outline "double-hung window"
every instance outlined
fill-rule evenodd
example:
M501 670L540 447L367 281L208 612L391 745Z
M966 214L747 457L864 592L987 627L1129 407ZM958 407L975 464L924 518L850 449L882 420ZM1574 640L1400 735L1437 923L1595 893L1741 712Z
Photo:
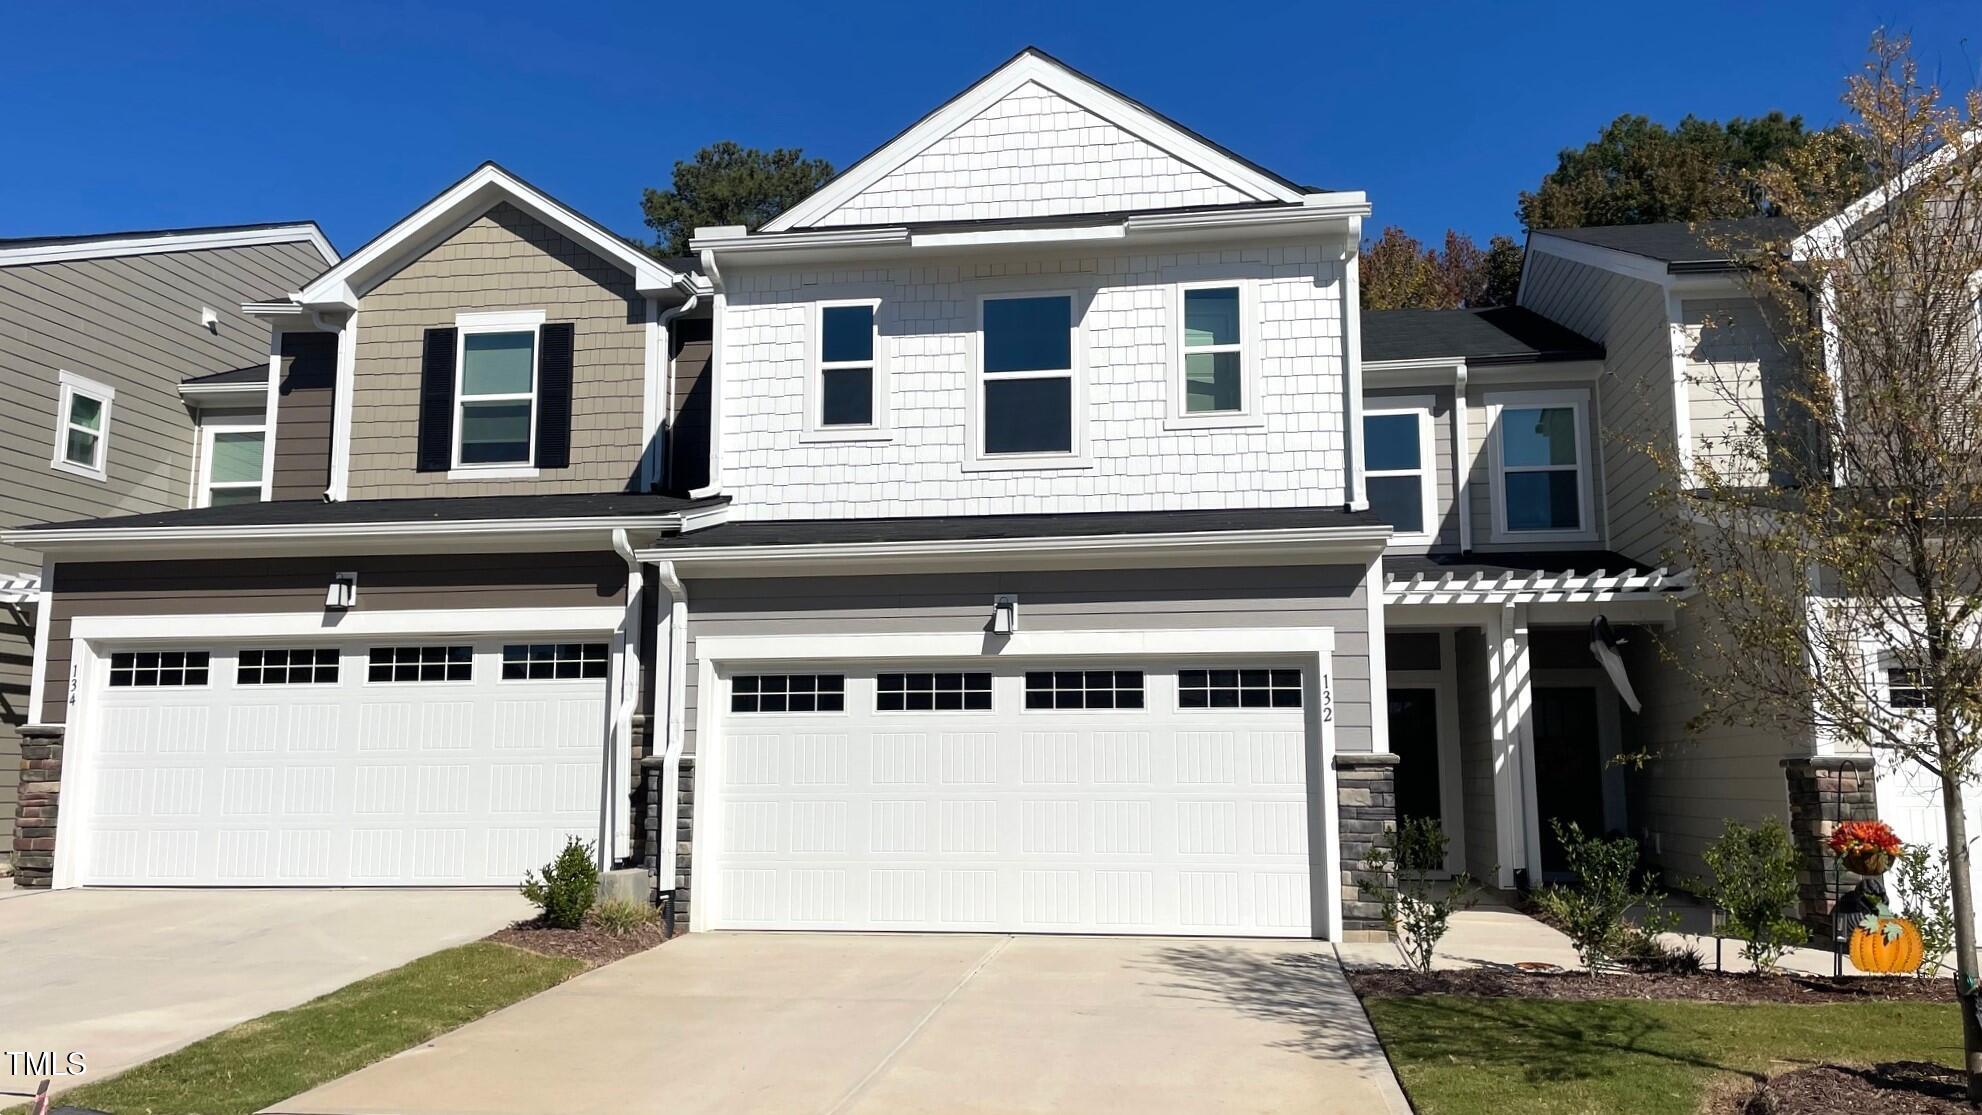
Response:
M199 506L216 506L260 502L263 498L263 489L266 431L260 426L208 426L203 428Z
M541 312L463 313L457 319L460 345L457 362L454 467L462 469L527 468L534 462L540 328L544 317Z
M106 480L108 439L114 392L110 386L64 370L58 373L59 389L52 468L97 480Z
M1426 542L1434 532L1436 519L1431 399L1430 398L1372 398L1366 405L1363 423L1366 494L1372 511L1393 527L1395 542Z
M885 428L885 403L879 356L878 303L873 300L845 302L827 302L818 304L814 340L817 368L809 403L811 432L828 437L874 437Z
M980 460L1010 459L1019 462L1076 457L1078 444L1075 414L1077 407L1074 297L1068 293L986 296L981 303L979 426L977 456Z
M1559 391L1510 392L1486 397L1494 430L1491 438L1494 468L1493 497L1497 537L1543 536L1586 541L1595 538L1588 430L1588 391L1576 389Z
M1176 389L1179 405L1173 408L1174 418L1185 424L1224 424L1247 417L1251 407L1246 325L1248 292L1244 284L1232 282L1186 284L1178 288L1178 343L1180 356Z

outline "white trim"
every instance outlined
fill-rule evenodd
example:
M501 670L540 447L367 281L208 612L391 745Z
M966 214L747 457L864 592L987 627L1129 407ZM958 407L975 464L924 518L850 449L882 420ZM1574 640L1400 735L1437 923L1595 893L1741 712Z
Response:
M1348 505L1351 510L1362 511L1368 508L1362 423L1364 383L1361 354L1359 248L1360 226L1359 220L1345 257L1341 307L1344 341L1345 395L1345 432L1347 436Z
M1448 572L1434 579L1422 572L1389 578L1382 588L1391 605L1466 605L1473 604L1598 602L1664 595L1683 595L1694 586L1691 570L1673 573L1661 568L1646 572L1591 572L1534 570L1523 574L1507 571L1492 579L1478 570L1465 579Z
M348 497L355 400L358 323L359 313L349 314L336 332L336 373L333 397L333 421L329 486L325 492L327 500L342 501Z
M1330 628L1212 628L1175 630L1018 631L1001 643L987 644L983 633L889 633L800 636L700 636L697 641L699 700L697 708L697 804L692 841L704 852L691 857L691 930L708 930L719 901L720 876L709 868L717 833L722 831L721 765L724 755L722 728L726 715L713 697L722 691L717 671L737 664L818 661L873 661L905 658L980 661L989 659L1174 657L1213 654L1301 656L1304 675L1310 668L1321 699L1303 702L1303 713L1310 736L1308 794L1310 831L1323 834L1319 857L1310 855L1312 924L1325 939L1339 941L1342 934L1339 812L1334 775L1335 742L1333 669L1334 631Z
M535 479L539 477L541 471L534 465L519 464L515 465L460 465L450 468L445 475L448 480L457 481Z
M327 266L337 264L339 256L314 222L263 227L138 234L90 240L74 240L0 249L0 267L8 267L90 259L184 252L297 242L306 243L318 252Z
M1596 484L1593 444L1590 431L1592 400L1587 387L1544 390L1488 392L1481 400L1486 409L1491 507L1493 511L1490 539L1496 543L1521 542L1595 542L1598 537L1594 492ZM1578 461L1574 467L1579 481L1579 525L1576 529L1509 530L1504 485L1507 468L1503 460L1502 412L1508 408L1572 408ZM1567 471L1567 466L1517 466L1517 471Z
M58 370L58 393L51 467L56 470L98 481L106 481L115 392L114 388L99 381L65 370ZM96 437L94 463L85 465L70 461L66 452L68 435L72 426L72 406L77 394L100 403L98 430L82 430Z
M1530 250L1663 286L1673 278L1665 262L1632 253L1554 236L1541 230L1530 234Z
M1692 428L1692 406L1690 397L1689 356L1698 339L1685 325L1684 300L1676 289L1668 285L1664 292L1670 342L1671 389L1674 409L1676 446L1675 458L1682 491L1696 487L1695 457Z
M806 372L804 423L799 436L800 442L882 442L892 440L886 363L880 326L883 298L873 297L814 300L808 307L807 347L804 358ZM823 421L825 372L832 370L855 370L866 367L870 374L870 419L869 423L826 425ZM824 361L824 319L828 310L838 308L867 308L870 313L870 355L867 361Z
M1883 183L1845 207L1839 214L1821 223L1792 241L1790 247L1793 261L1803 261L1815 258L1838 258L1851 231L1872 214L1881 210L1895 198L1909 192L1918 182L1954 159L1975 152L1977 143L1982 142L1982 129L1971 129L1939 147L1930 154L1907 167L1896 177Z
M241 542L304 539L335 539L449 536L546 534L584 532L608 532L617 528L663 531L681 529L683 518L676 513L646 516L605 516L546 519L510 519L287 524L233 526L22 529L0 532L0 542L42 551L56 546L120 543Z
M308 284L294 298L305 307L356 310L358 299L378 282L397 271L395 264L406 255L417 255L505 200L563 233L593 253L633 275L638 294L660 294L689 282L688 278L665 267L658 260L608 232L493 163L486 163Z
M1302 193L1238 160L1148 110L1028 49L851 167L809 198L764 224L764 231L778 233L818 222L1013 91L1031 81L1256 200L1301 201Z
M452 407L452 442L448 480L536 478L537 434L541 381L541 330L546 317L542 309L457 313L455 320L456 344ZM470 397L465 394L466 344L469 336L526 334L532 339L530 382L528 392L492 393ZM510 403L526 400L530 403L525 454L522 460L466 464L462 459L465 410L469 404Z
M41 572L11 573L0 573L0 604L31 603L38 599L42 590L43 578Z
M1163 427L1176 430L1258 427L1266 423L1258 411L1259 390L1257 380L1260 358L1259 303L1256 280L1243 278L1183 281L1171 284L1166 301L1170 318L1168 368L1168 410ZM1236 352L1239 356L1240 399L1236 410L1196 412L1188 411L1187 357L1201 352ZM1228 289L1237 291L1238 340L1230 344L1190 347L1187 337L1189 292Z
M1364 479L1366 500L1368 479L1412 476L1419 480L1421 495L1421 531L1393 533L1391 540L1392 545L1429 545L1435 540L1439 532L1436 491L1437 475L1435 432L1432 414L1437 400L1432 396L1380 396L1365 402L1358 434L1362 434L1369 418L1377 417L1416 416L1419 459L1416 469L1370 469L1366 457L1367 436L1359 436L1358 443L1365 453Z
M693 499L719 495L723 489L725 456L723 451L725 411L724 401L725 383L722 372L727 341L725 334L726 324L727 294L723 289L713 252L705 250L700 254L705 267L717 281L711 307L711 344L709 360L703 374L709 385L709 424L707 474L707 484L688 493Z
M1379 698L1388 684L1385 598L1382 588L1384 581L1382 552L1371 556L1363 586L1366 599L1366 626L1368 667L1371 684L1370 714L1372 737L1372 750L1377 753L1389 753L1389 727L1387 703Z
M548 608L358 610L345 613L302 612L205 615L143 615L77 616L70 623L74 640L125 641L187 640L189 629L196 626L199 640L389 636L498 636L534 633L612 632L624 618L624 608L615 605Z
M51 626L53 590L55 585L53 561L44 561L37 585L30 687L26 723L32 725L44 724L43 712L46 696L47 664Z
M194 506L209 507L214 486L211 475L215 438L221 434L259 434L262 439L262 476L255 482L223 482L222 487L228 490L255 489L259 501L268 501L273 449L270 426L266 424L240 424L202 423L199 428L199 460Z
M669 595L667 606L657 609L654 706L661 718L662 794L657 864L665 864L665 870L657 871L657 890L672 893L680 876L679 805L679 767L685 748L686 649L688 606L687 590L671 561L653 562L658 586ZM655 730L650 721L649 734L651 755Z
M1454 500L1457 512L1459 536L1458 548L1461 553L1470 552L1474 546L1470 491L1473 462L1470 442L1468 389L1469 367L1462 361L1455 367L1451 415L1453 444Z
M1086 311L1095 294L1091 291L1063 288L1034 290L1021 288L979 292L975 297L976 315L970 342L972 350L966 412L969 443L961 467L963 471L1042 471L1092 468L1094 463L1089 455L1089 440L1086 377L1085 328ZM1025 379L1067 379L1069 383L1069 450L1064 452L985 453L985 386L993 378L1001 381ZM987 373L985 369L985 305L990 301L1065 298L1069 308L1069 368Z
M269 500L272 490L277 429L280 416L281 349L286 335L282 329L271 327L269 333L268 372L261 401L263 434L263 444L261 500ZM206 497L205 462L209 456L210 445L203 437L200 443L202 466L202 474L195 495L195 506L208 506L203 501Z

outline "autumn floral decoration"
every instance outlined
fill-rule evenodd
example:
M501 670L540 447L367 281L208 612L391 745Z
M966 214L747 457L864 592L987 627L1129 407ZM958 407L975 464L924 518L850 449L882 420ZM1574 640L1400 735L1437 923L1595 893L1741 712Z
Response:
M1871 876L1885 874L1904 844L1884 821L1845 821L1836 826L1827 841L1831 850L1842 858L1847 868L1857 874Z

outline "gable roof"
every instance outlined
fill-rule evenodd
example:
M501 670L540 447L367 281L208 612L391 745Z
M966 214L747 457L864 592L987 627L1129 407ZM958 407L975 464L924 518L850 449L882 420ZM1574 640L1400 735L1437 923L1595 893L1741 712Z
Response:
M1735 253L1786 240L1796 233L1796 223L1783 217L1759 217L1695 222L1667 222L1646 224L1533 230L1532 238L1550 237L1617 251L1664 263L1669 273L1681 273L1732 270L1736 264Z
M1906 168L1894 178L1880 185L1844 208L1839 214L1795 238L1790 245L1793 258L1799 260L1836 255L1854 230L1878 213L1893 199L1903 195L1952 160L1965 156L1973 158L1982 146L1982 128L1971 128Z
M1415 309L1363 311L1361 315L1362 358L1367 363L1406 360L1464 359L1469 365L1484 366L1578 360L1603 360L1604 347L1531 310L1517 306L1480 309L1422 310Z
M1230 192L1225 201L1299 204L1304 195L1320 192L1273 173L1085 75L1035 47L1028 47L838 174L807 199L766 223L761 230L770 234L818 226L839 209L956 132L1007 97L1033 85L1043 98L1065 102L1070 110L1085 112Z
M66 236L0 238L0 267L101 258L211 250L283 243L305 243L318 252L326 264L337 264L339 255L314 220L100 233Z
M672 268L492 161L486 162L307 284L295 297L296 302L308 307L352 309L364 292L398 270L402 265L505 200L634 276L636 289L646 295L675 290L685 292L697 282L686 273Z

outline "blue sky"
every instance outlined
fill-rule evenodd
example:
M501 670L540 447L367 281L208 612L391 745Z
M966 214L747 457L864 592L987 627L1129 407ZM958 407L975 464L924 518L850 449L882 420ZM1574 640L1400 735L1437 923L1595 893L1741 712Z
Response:
M717 139L799 148L845 166L1029 42L1286 176L1325 187L1368 190L1378 226L1394 223L1428 239L1452 225L1477 237L1516 232L1515 197L1552 167L1557 149L1587 141L1616 114L1727 117L1782 109L1824 124L1838 118L1838 92L1876 26L1910 30L1925 69L1948 87L1970 87L1982 62L1982 6L1971 0L1689 4L1225 4L1033 2L829 5L610 3L355 3L324 5L10 4L0 16L7 72L0 94L11 165L0 164L0 237L313 218L348 252L485 159L494 158L614 229L640 236L640 189L667 184L674 161Z

